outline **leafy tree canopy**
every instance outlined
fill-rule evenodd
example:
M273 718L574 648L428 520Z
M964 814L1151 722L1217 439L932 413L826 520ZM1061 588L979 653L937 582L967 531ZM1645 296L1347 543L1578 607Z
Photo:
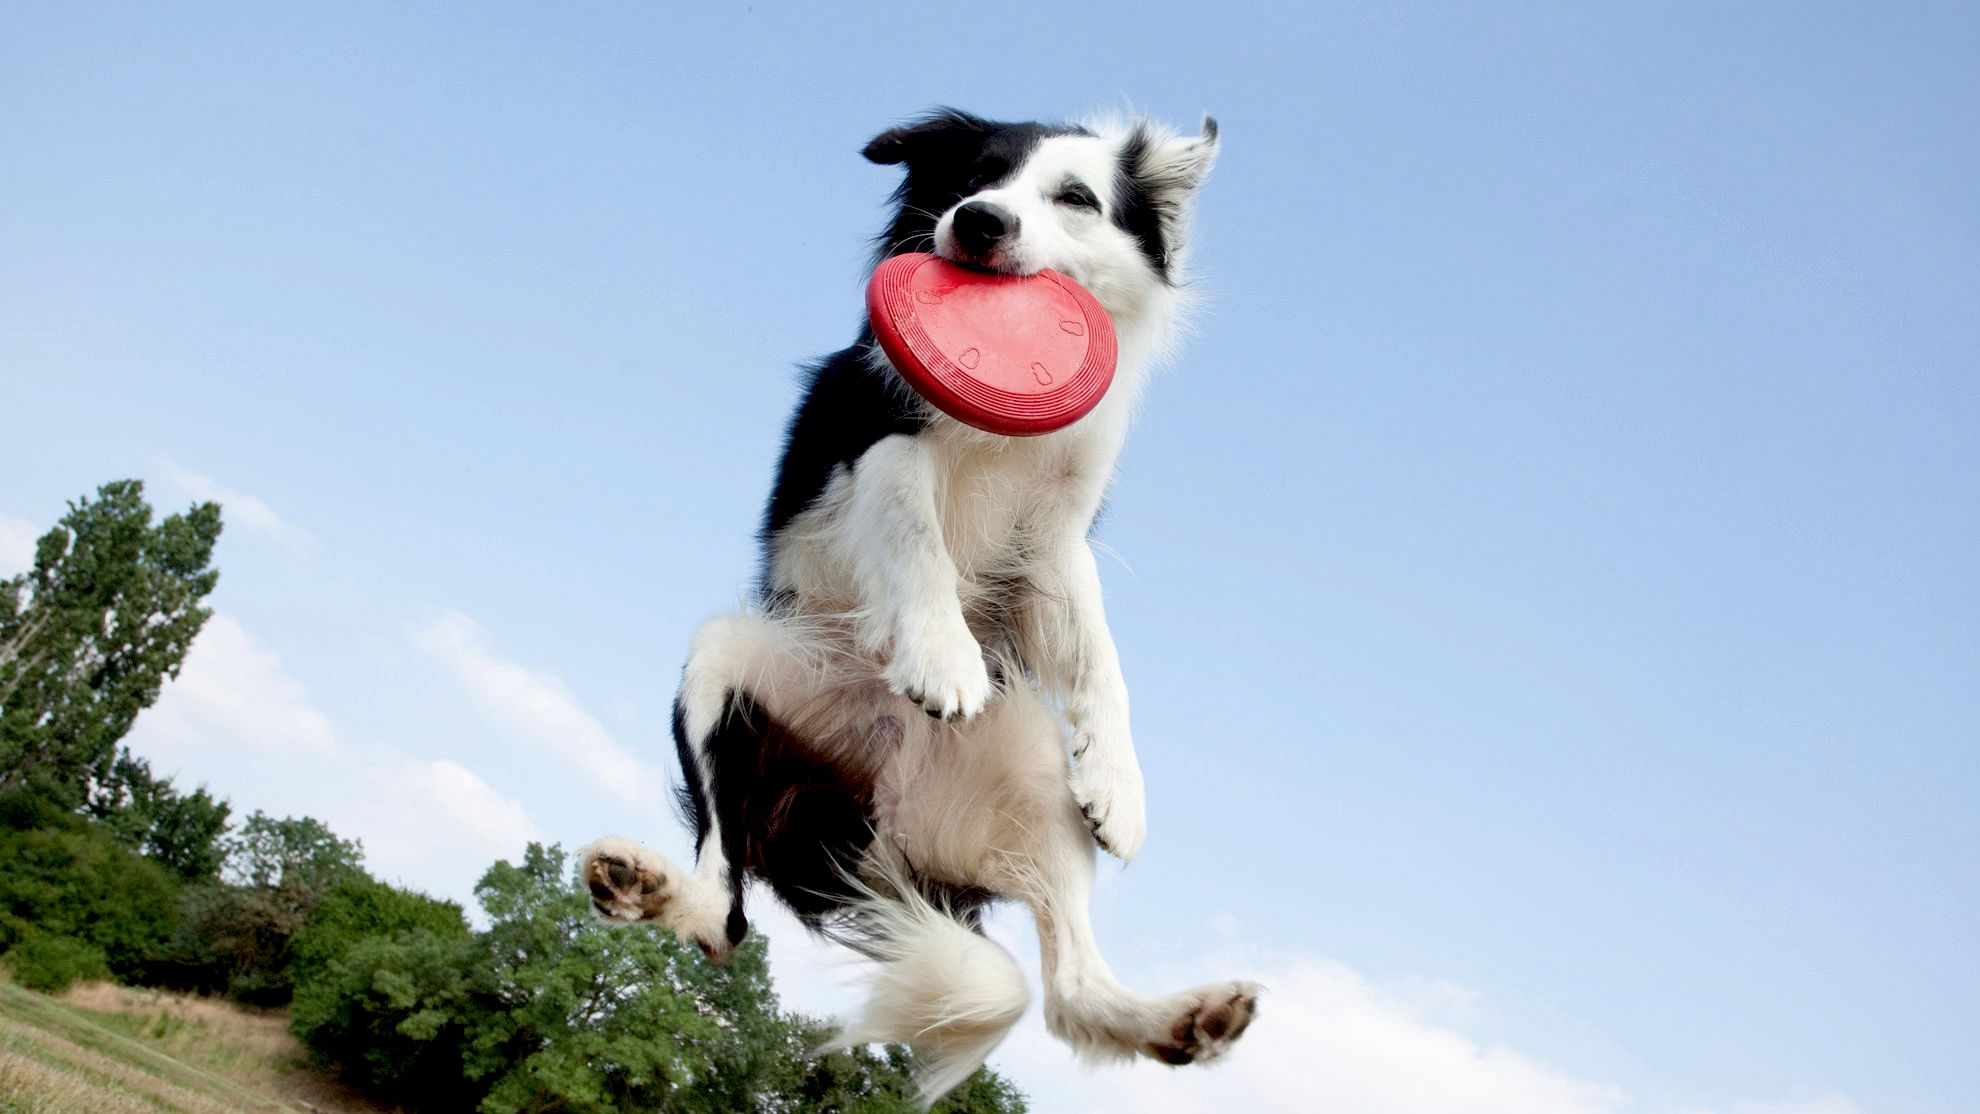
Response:
M342 839L320 821L310 817L273 818L257 809L227 843L227 876L236 885L269 890L294 889L308 894L309 904L337 882L362 870L362 841Z
M222 525L219 505L205 502L155 524L139 481L127 480L102 485L95 498L71 503L68 513L38 542L32 570L0 582L0 793L34 782L71 808L81 806L88 773L108 760L138 713L156 701L165 678L175 676L191 643L210 613L201 603L218 581L210 559Z
M227 856L225 836L232 806L211 796L203 785L189 794L179 793L170 779L154 776L148 762L121 748L91 776L83 810L123 844L168 867L188 883L215 878Z

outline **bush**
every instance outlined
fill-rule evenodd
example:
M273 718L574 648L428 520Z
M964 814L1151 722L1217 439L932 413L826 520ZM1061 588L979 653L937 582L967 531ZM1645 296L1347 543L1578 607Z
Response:
M71 937L35 932L29 934L5 954L5 961L15 981L30 989L52 994L61 992L76 982L106 979L111 974L104 952L93 944Z
M463 1081L463 1052L469 1026L479 1011L471 974L479 968L477 941L463 933L437 933L422 929L391 937L376 936L357 940L338 958L297 986L291 1009L291 1029L314 1055L348 1081L376 1097L413 1108L471 1109L474 1088Z
M178 884L169 870L122 847L88 823L72 818L64 828L0 832L0 891L0 947L12 947L35 935L69 937L93 946L103 956L110 973L122 981L140 981L171 935Z
M414 931L426 931L442 937L466 937L470 930L460 905L407 890L361 875L349 875L332 884L319 900L308 921L289 939L286 970L289 980L299 988L319 975L360 941L372 937L394 937Z

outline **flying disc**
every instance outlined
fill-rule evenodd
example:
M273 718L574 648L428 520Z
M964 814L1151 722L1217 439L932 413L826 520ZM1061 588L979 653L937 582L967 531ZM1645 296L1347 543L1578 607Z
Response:
M957 420L986 431L1009 436L1036 436L1069 426L1094 409L1113 381L1118 345L1111 320L1090 292L1062 273L1047 270L1025 277L967 270L931 254L913 253L888 258L876 269L866 293L874 336L904 380L928 402Z

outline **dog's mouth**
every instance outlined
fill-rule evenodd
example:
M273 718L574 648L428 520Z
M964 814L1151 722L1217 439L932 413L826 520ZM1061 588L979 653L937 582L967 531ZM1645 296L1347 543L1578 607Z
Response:
M957 250L938 248L936 254L947 262L967 270L1016 277L1026 277L1038 273L1039 269L1026 269L1011 259L1008 252L993 251L983 256L970 255Z

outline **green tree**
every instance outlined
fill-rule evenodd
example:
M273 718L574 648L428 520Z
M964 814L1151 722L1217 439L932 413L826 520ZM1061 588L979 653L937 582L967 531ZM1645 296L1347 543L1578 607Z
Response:
M722 1111L759 1109L770 1082L773 1051L760 1046L766 1019L775 1019L776 1005L761 940L738 951L726 966L717 967L664 932L620 931L594 917L584 896L572 889L561 849L531 844L519 865L500 861L488 870L475 891L491 922L484 936L491 1008L470 1030L466 1071L489 1086L481 1109L489 1114L507 1114L554 1109L581 1113L623 1110Z
M216 877L228 853L224 841L232 806L211 796L203 786L186 795L179 792L169 778L156 778L147 761L121 748L91 776L83 811L104 826L121 843L170 868L186 882L202 882Z
M218 580L210 559L222 525L219 505L205 502L155 524L138 480L103 484L94 500L73 501L61 521L38 541L33 570L0 582L0 793L32 783L70 809L82 806L88 774L110 758L137 714L156 700L165 679L176 675L185 654L210 612L200 604Z
M481 941L470 935L418 930L360 938L324 967L312 971L297 986L291 1009L291 1029L317 1060L332 1067L348 1082L385 1102L413 1109L472 1110L485 1088L464 1078L463 1062L470 1026L486 1014Z
M310 920L323 896L345 879L363 878L361 842L343 839L318 820L308 817L273 818L257 809L226 842L225 885L194 887L181 908L182 929L173 952L175 978L182 985L224 990L229 996L253 1005L274 1006L288 1002L293 988L288 968L290 941Z
M94 945L74 938L36 931L24 938L5 953L4 961L16 982L30 989L57 995L76 982L109 978L108 962L102 951Z
M362 871L363 850L361 841L342 839L321 822L308 816L276 819L257 809L227 843L226 874L236 885L267 890L292 889L306 894L309 904L340 879Z
M353 872L333 883L318 901L308 921L288 940L286 970L290 981L299 988L312 981L359 942L372 937L394 938L410 932L425 931L442 938L467 938L471 932L460 905L394 886Z
M812 1057L828 1030L821 1023L781 1013L770 977L765 939L754 934L721 966L650 926L612 926L597 919L570 880L561 849L532 844L518 862L498 862L486 872L476 890L489 926L471 937L420 926L360 938L297 984L291 1025L312 1053L381 1101L417 1108L476 1109L488 1114L606 1114L610 1112L909 1114L921 1110L914 1096L912 1058L904 1048L860 1049ZM1023 1099L1008 1083L983 1070L934 1109L941 1114L1022 1114ZM369 898L351 888L353 910L368 906Z
M777 1091L789 1110L838 1114L922 1114L915 1082L915 1064L910 1050L900 1045L846 1049L819 1056L810 1054L833 1033L833 1024L799 1014L787 1017L792 1049ZM987 1068L981 1068L931 1108L928 1114L1024 1114L1027 1108L1021 1091Z

